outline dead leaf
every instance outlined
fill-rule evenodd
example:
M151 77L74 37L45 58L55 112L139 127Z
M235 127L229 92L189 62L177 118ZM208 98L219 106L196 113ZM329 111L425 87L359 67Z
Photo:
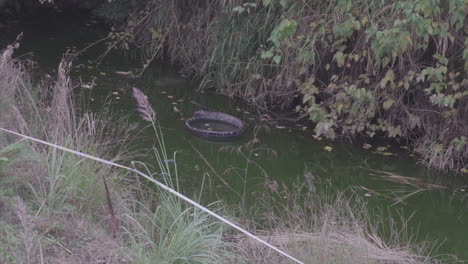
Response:
M372 148L372 145L366 143L366 144L363 145L362 148L367 150L368 149Z
M386 147L379 147L378 146L377 151L382 152L383 152L389 148Z
M329 146L325 146L323 149L327 151L332 151L333 149L333 148Z

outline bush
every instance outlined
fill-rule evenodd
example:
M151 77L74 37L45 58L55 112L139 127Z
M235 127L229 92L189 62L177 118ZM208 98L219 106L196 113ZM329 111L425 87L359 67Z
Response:
M131 50L136 47L144 62L144 69L154 59L166 55L171 61L180 63L197 78L201 79L201 87L215 87L218 91L231 96L240 96L260 106L277 105L296 109L300 116L315 122L315 135L328 137L365 135L371 138L377 134L392 138L403 138L411 140L413 148L430 167L447 170L458 170L467 166L468 152L468 125L466 116L468 112L468 70L467 29L465 17L467 7L463 0L359 1L344 0L332 1L292 1L276 0L254 1L207 1L157 0L147 2L119 21L120 30L111 32L111 46ZM107 8L116 8L123 2L113 2Z

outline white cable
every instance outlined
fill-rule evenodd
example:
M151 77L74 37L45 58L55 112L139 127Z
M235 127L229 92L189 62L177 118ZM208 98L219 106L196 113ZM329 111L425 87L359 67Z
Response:
M290 259L299 264L305 264L299 260L278 248L272 245L237 225L228 220L180 193L158 181L154 179L146 174L135 169L100 158L87 154L64 147L51 143L32 137L28 136L6 129L0 127L0 130L15 135L46 145L68 152L72 153L79 156L93 160L106 164L128 170L134 172L148 180L154 183L161 188L173 194L196 207L216 218L243 233L249 237L274 250L284 256Z

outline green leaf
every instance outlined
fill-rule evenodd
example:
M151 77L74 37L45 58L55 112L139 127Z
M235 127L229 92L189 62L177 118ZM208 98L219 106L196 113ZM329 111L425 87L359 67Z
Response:
M263 0L263 4L265 7L269 5L271 2L271 0Z
M313 96L314 95L309 94L305 94L303 98L303 103L305 103L309 101Z
M280 42L289 37L293 35L296 31L297 27L297 23L295 20L291 19L283 19L278 26L275 27L272 32L271 35L268 40L274 43L276 45L274 46L279 46Z
M249 6L254 8L257 7L257 4L253 3L244 3L243 6L248 7Z
M350 0L339 0L337 4L338 6L339 7L340 7L342 12L344 13L348 12L351 8L352 4L352 1Z
M383 104L383 106L384 110L388 110L393 104L395 101L393 99L390 99L386 100Z
M268 59L272 58L274 54L273 55L273 50L271 49L267 51L261 51L261 58L264 59Z
M232 11L235 12L239 13L240 14L244 12L245 10L246 9L240 6L237 6L233 8Z
M342 23L338 24L336 24L333 28L333 33L339 37L348 38L353 34L354 30L360 30L361 26L360 22L353 17L351 15L347 20Z
M393 71L393 69L392 71L391 69L387 71L385 76L380 82L380 86L383 88L385 88L388 82L393 83L394 79L395 79L395 75Z
M410 128L413 129L417 127L419 127L421 126L421 122L420 117L417 116L410 113L408 113L408 117L409 117L408 123Z
M333 60L336 61L337 65L340 67L342 67L343 66L345 61L346 55L344 54L340 51L339 51L335 53L333 57Z
M273 58L273 61L277 64L279 64L281 61L281 56L277 55L276 54Z

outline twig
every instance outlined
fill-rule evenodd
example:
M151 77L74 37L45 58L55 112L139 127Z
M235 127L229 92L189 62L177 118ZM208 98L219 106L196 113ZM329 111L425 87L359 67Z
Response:
M140 179L140 177L135 173L136 180L138 188L138 192L140 195L140 199L144 200L144 196L142 190L141 192L142 188L142 185ZM136 170L135 162L133 161L131 161L131 164L132 168Z
M119 228L118 222L114 212L111 200L110 195L105 177L102 174L102 177L106 194L106 198L109 211L109 212L111 216L110 223L110 230L111 228L113 238L116 238Z
M189 142L189 143L193 149L197 152L200 157L214 173L226 186L230 187L230 185L221 177L219 175L216 171L206 159L203 155L198 149L193 146L193 144Z
M191 102L190 100L191 103L197 106L211 110L216 111L216 110L210 107L205 106L198 103L192 100Z

